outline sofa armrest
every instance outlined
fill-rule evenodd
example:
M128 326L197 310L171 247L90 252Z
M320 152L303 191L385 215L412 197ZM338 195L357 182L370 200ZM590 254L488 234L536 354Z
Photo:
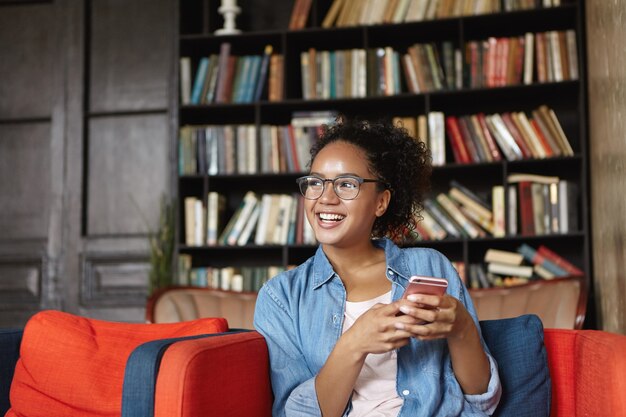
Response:
M21 329L0 329L0 416L3 416L10 407L9 398L10 387L13 377L17 361L19 357L19 353L23 332Z
M270 417L273 400L269 376L269 361L267 348L264 338L256 332L244 332L177 342L170 346L163 355L156 383L155 400L155 417L162 417L214 415L219 416L241 416Z
M552 416L578 416L595 415L609 416L626 415L626 400L624 396L626 389L626 336L596 330L579 330L545 329L545 341L552 382Z

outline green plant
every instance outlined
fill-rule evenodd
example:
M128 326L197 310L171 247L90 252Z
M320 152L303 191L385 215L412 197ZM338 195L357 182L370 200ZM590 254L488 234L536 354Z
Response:
M162 196L160 204L160 212L158 226L156 231L150 231L148 236L149 240L150 252L149 295L159 289L172 285L174 280L174 272L173 268L175 241L175 229L176 209L175 200Z

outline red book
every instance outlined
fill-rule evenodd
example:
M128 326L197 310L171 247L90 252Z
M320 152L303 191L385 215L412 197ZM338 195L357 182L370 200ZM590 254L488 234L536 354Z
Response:
M584 275L583 271L578 268L568 261L545 246L544 245L540 245L537 250L537 253L541 255L555 264L565 270L572 275Z
M532 194L532 182L528 181L522 181L518 183L519 218L521 229L521 235L526 236L534 236L535 234Z
M457 118L454 116L446 116L446 123L448 136L450 140L451 145L455 160L458 163L471 163L472 161L470 157L460 132Z
M537 123L534 119L530 119L529 121L538 138L548 157L555 156L555 152L545 136L544 135Z

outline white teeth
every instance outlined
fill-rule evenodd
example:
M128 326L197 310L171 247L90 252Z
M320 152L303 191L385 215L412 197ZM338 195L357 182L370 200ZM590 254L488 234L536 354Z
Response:
M341 220L346 217L345 216L337 214L329 213L319 213L320 220L335 221Z

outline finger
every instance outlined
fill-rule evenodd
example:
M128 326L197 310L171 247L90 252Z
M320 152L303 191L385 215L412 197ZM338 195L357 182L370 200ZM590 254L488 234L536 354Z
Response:
M407 297L408 300L417 304L425 305L433 307L441 307L444 302L444 297L442 296L422 294L412 294Z

